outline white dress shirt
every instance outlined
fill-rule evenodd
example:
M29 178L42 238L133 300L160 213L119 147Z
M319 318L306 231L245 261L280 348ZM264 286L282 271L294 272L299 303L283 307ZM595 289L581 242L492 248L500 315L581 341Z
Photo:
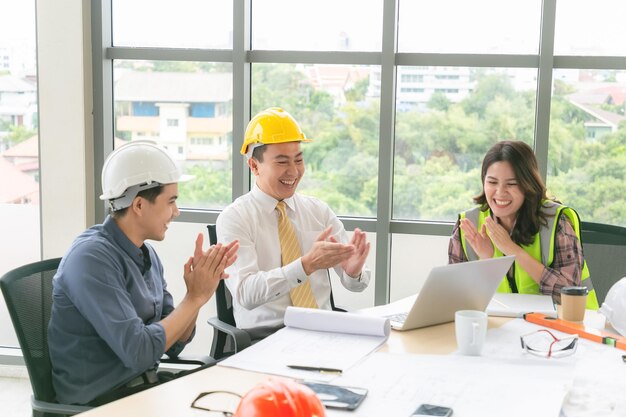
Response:
M281 250L278 233L278 212L276 208L277 200L266 194L255 185L250 192L236 200L221 212L217 220L217 233L219 242L230 242L238 239L240 243L236 261L226 272L231 275L225 282L232 295L235 320L238 328L252 328L260 326L277 326L282 324L286 308L292 304L288 291L309 278L313 293L320 308L331 310L330 297L331 286L328 274L326 269L316 271L309 276L305 274L300 258L285 266L281 266ZM303 254L308 252L317 238L327 227L332 225L332 234L338 242L348 243L349 239L341 222L327 205L315 198L296 194L285 201L287 214L295 229ZM346 289L357 292L363 291L369 283L370 271L364 269L359 278L351 278L338 266L334 268Z

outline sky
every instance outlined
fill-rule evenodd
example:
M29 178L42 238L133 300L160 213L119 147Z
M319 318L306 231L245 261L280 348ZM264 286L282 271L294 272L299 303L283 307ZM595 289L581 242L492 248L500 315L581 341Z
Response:
M2 45L2 41L10 39L15 40L25 40L34 44L35 40L35 0L0 0L0 45Z
M399 47L403 52L508 53L533 54L538 53L541 0L400 0ZM382 32L382 0L252 0L253 47L257 49L318 50L336 50L342 33L348 33L352 50L369 51L380 51ZM113 0L115 21L114 32L118 41L169 46L230 48L229 34L232 30L232 0L180 0L176 2L165 0ZM567 0L557 2L557 16L555 53L565 55L571 54L626 55L626 42L623 42L623 23L626 18L626 0Z

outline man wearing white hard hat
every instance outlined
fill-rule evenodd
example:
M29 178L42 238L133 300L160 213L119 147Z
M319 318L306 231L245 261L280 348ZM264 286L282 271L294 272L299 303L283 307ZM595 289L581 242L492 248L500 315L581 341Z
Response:
M217 221L217 234L220 241L238 240L241 245L237 261L227 271L232 277L225 282L233 297L233 311L237 327L245 329L274 328L283 325L285 310L290 306L331 309L331 288L328 269L333 268L337 273L343 286L350 291L362 291L369 285L370 273L364 266L370 247L364 232L356 228L350 240L341 222L327 205L317 199L295 193L305 169L301 142L309 142L296 121L289 113L279 108L269 108L257 114L248 124L241 153L247 156L248 165L255 178L255 184L250 192L236 200L221 213Z
M110 214L103 223L90 228L77 237L63 258L53 281L53 302L48 334L49 349L53 372L53 384L58 402L62 403L99 405L144 389L160 382L156 369L162 355L177 356L194 335L198 311L212 296L220 280L228 276L223 271L236 260L237 242L212 247L204 252L202 233L198 235L192 255L181 270L188 291L176 308L164 278L163 264L147 239L163 241L169 223L180 214L176 204L179 182L185 180L175 162L165 149L153 143L137 141L116 149L105 161L102 174L102 199L108 202Z

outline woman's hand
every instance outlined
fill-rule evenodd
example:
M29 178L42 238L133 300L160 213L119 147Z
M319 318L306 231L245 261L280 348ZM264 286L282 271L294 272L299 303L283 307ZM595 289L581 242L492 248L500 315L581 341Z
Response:
M493 258L494 250L493 244L490 238L487 234L486 226L483 224L480 231L478 231L476 225L474 225L472 221L464 217L460 222L460 227L464 233L466 240L474 250L480 259Z
M495 246L505 255L515 255L521 247L514 242L512 240L508 231L504 227L499 224L491 217L487 217L485 223L487 230L488 235Z

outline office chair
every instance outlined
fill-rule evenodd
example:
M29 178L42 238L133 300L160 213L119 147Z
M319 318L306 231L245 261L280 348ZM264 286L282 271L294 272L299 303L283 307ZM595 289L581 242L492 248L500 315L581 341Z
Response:
M230 293L227 289L223 280L221 280L216 290L215 295L217 310L217 317L212 317L208 319L208 324L214 328L214 332L210 354L214 358L218 360L231 355L244 349L252 345L253 341L249 331L237 328L233 314L232 297ZM214 246L217 242L216 226L213 223L207 226L210 244ZM263 338L259 338L255 338L255 342ZM269 330L270 335L272 330Z
M587 263L592 281L595 290L599 305L602 305L608 291L614 283L626 275L626 228L617 226L588 222L581 222L581 235L584 257Z
M10 271L0 278L0 285L24 358L33 392L31 399L32 412L33 417L43 417L49 415L73 415L90 409L91 407L55 403L55 394L52 384L52 368L49 356L47 334L48 323L50 318L52 302L52 279L62 258L56 258L28 264Z
M33 411L33 417L45 417L49 415L73 415L93 408L88 406L84 406L60 404L55 402L55 394L52 383L52 366L49 357L47 331L51 313L52 303L52 280L62 258L55 258L29 264L10 271L0 278L0 286L14 327L27 369L33 393L31 397L31 403ZM168 358L164 356L160 363L201 365L216 363L213 359L206 356Z
M217 310L217 317L212 317L208 319L208 324L214 328L214 332L210 355L217 360L229 356L246 348L268 336L283 327L282 325L277 327L265 326L252 329L241 329L237 328L233 313L232 297L223 280L221 280L216 290L215 295ZM212 224L207 225L210 244L213 245L217 243L216 225ZM331 307L334 311L338 311L345 312L346 310L335 306L334 300L331 287L330 299Z

